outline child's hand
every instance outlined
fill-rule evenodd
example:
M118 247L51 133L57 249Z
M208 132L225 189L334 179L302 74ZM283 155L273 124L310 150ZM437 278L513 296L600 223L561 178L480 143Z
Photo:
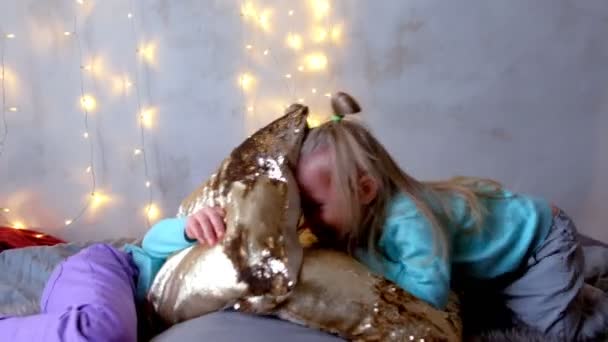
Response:
M188 238L192 240L198 240L200 244L214 245L223 238L225 231L224 217L225 215L223 209L215 207L205 207L188 217L185 232Z

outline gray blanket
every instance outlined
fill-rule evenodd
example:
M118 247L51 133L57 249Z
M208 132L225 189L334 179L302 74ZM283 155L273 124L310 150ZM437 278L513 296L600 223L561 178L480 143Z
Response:
M57 245L52 247L32 247L10 250L0 253L0 316L8 316L33 314L39 312L39 300L45 284L56 265L91 243L70 243ZM176 326L154 340L163 341L177 341L184 342L197 339L215 332L213 340L219 341L218 333L223 336L222 341L229 341L238 340L240 332L247 327L252 331L265 332L266 335L261 334L259 339L252 338L256 341L269 341L268 336L276 336L276 341L283 341L287 339L307 341L335 341L339 339L305 328L301 328L286 322L280 322L259 317L250 317L237 313L220 313L206 317L201 317L193 322ZM608 290L608 246L582 237L583 249L587 260L585 274L589 282L596 286ZM486 335L477 340L484 341L519 340L514 336L527 336L525 340L533 340L533 335L515 331L513 332ZM117 247L121 247L126 243L136 242L131 240L116 240L107 242ZM227 323L220 327L216 326L215 330L207 328L208 324L217 325L218 320Z
M27 315L39 312L39 300L47 280L56 266L64 260L92 243L69 243L52 246L32 247L8 250L0 253L0 316L6 316ZM115 246L120 247L127 243L135 241L123 239L105 242Z

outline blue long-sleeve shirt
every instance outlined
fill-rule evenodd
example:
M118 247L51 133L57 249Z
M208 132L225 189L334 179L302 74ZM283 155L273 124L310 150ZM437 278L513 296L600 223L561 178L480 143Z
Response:
M487 210L483 224L478 231L475 227L475 222L462 198L454 197L451 202L452 206L453 220L444 231L435 233L430 223L418 209L412 200L405 195L397 195L390 204L387 213L387 217L379 241L376 256L365 250L357 250L356 257L374 271L391 280L415 296L439 308L444 308L447 303L453 271L458 273L458 278L471 280L494 278L512 271L518 268L527 255L541 244L547 236L552 220L551 207L546 201L509 192L504 190L501 196L481 199ZM448 245L448 255L442 257L436 253L434 234L442 234Z
M137 296L138 300L143 299L147 293L156 275L169 256L192 245L196 242L188 239L185 233L186 222L186 218L168 218L157 222L146 234L142 242L142 246L130 245L125 245L125 251L131 253L134 261L139 270L139 274L137 284Z

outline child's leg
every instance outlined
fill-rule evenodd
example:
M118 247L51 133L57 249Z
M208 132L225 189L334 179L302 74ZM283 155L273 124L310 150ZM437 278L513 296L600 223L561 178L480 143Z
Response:
M553 219L553 224L545 242L528 261L527 269L524 275L503 290L507 306L512 310L521 321L545 333L558 337L562 340L568 341L583 340L605 333L608 328L608 297L591 286L584 284L584 258L576 236L576 229L572 221L560 210Z
M41 301L41 313L33 316L8 318L0 320L0 341L10 341L14 342L33 341L137 341L137 319L134 299L135 279L137 271L129 255L104 244L98 244L89 247L69 258L55 269L46 285Z

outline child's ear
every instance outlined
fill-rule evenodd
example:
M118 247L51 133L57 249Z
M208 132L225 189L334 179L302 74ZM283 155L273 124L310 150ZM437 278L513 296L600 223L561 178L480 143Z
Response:
M372 202L376 198L379 186L376 180L371 177L367 175L364 175L359 178L359 196L362 204L366 205Z

